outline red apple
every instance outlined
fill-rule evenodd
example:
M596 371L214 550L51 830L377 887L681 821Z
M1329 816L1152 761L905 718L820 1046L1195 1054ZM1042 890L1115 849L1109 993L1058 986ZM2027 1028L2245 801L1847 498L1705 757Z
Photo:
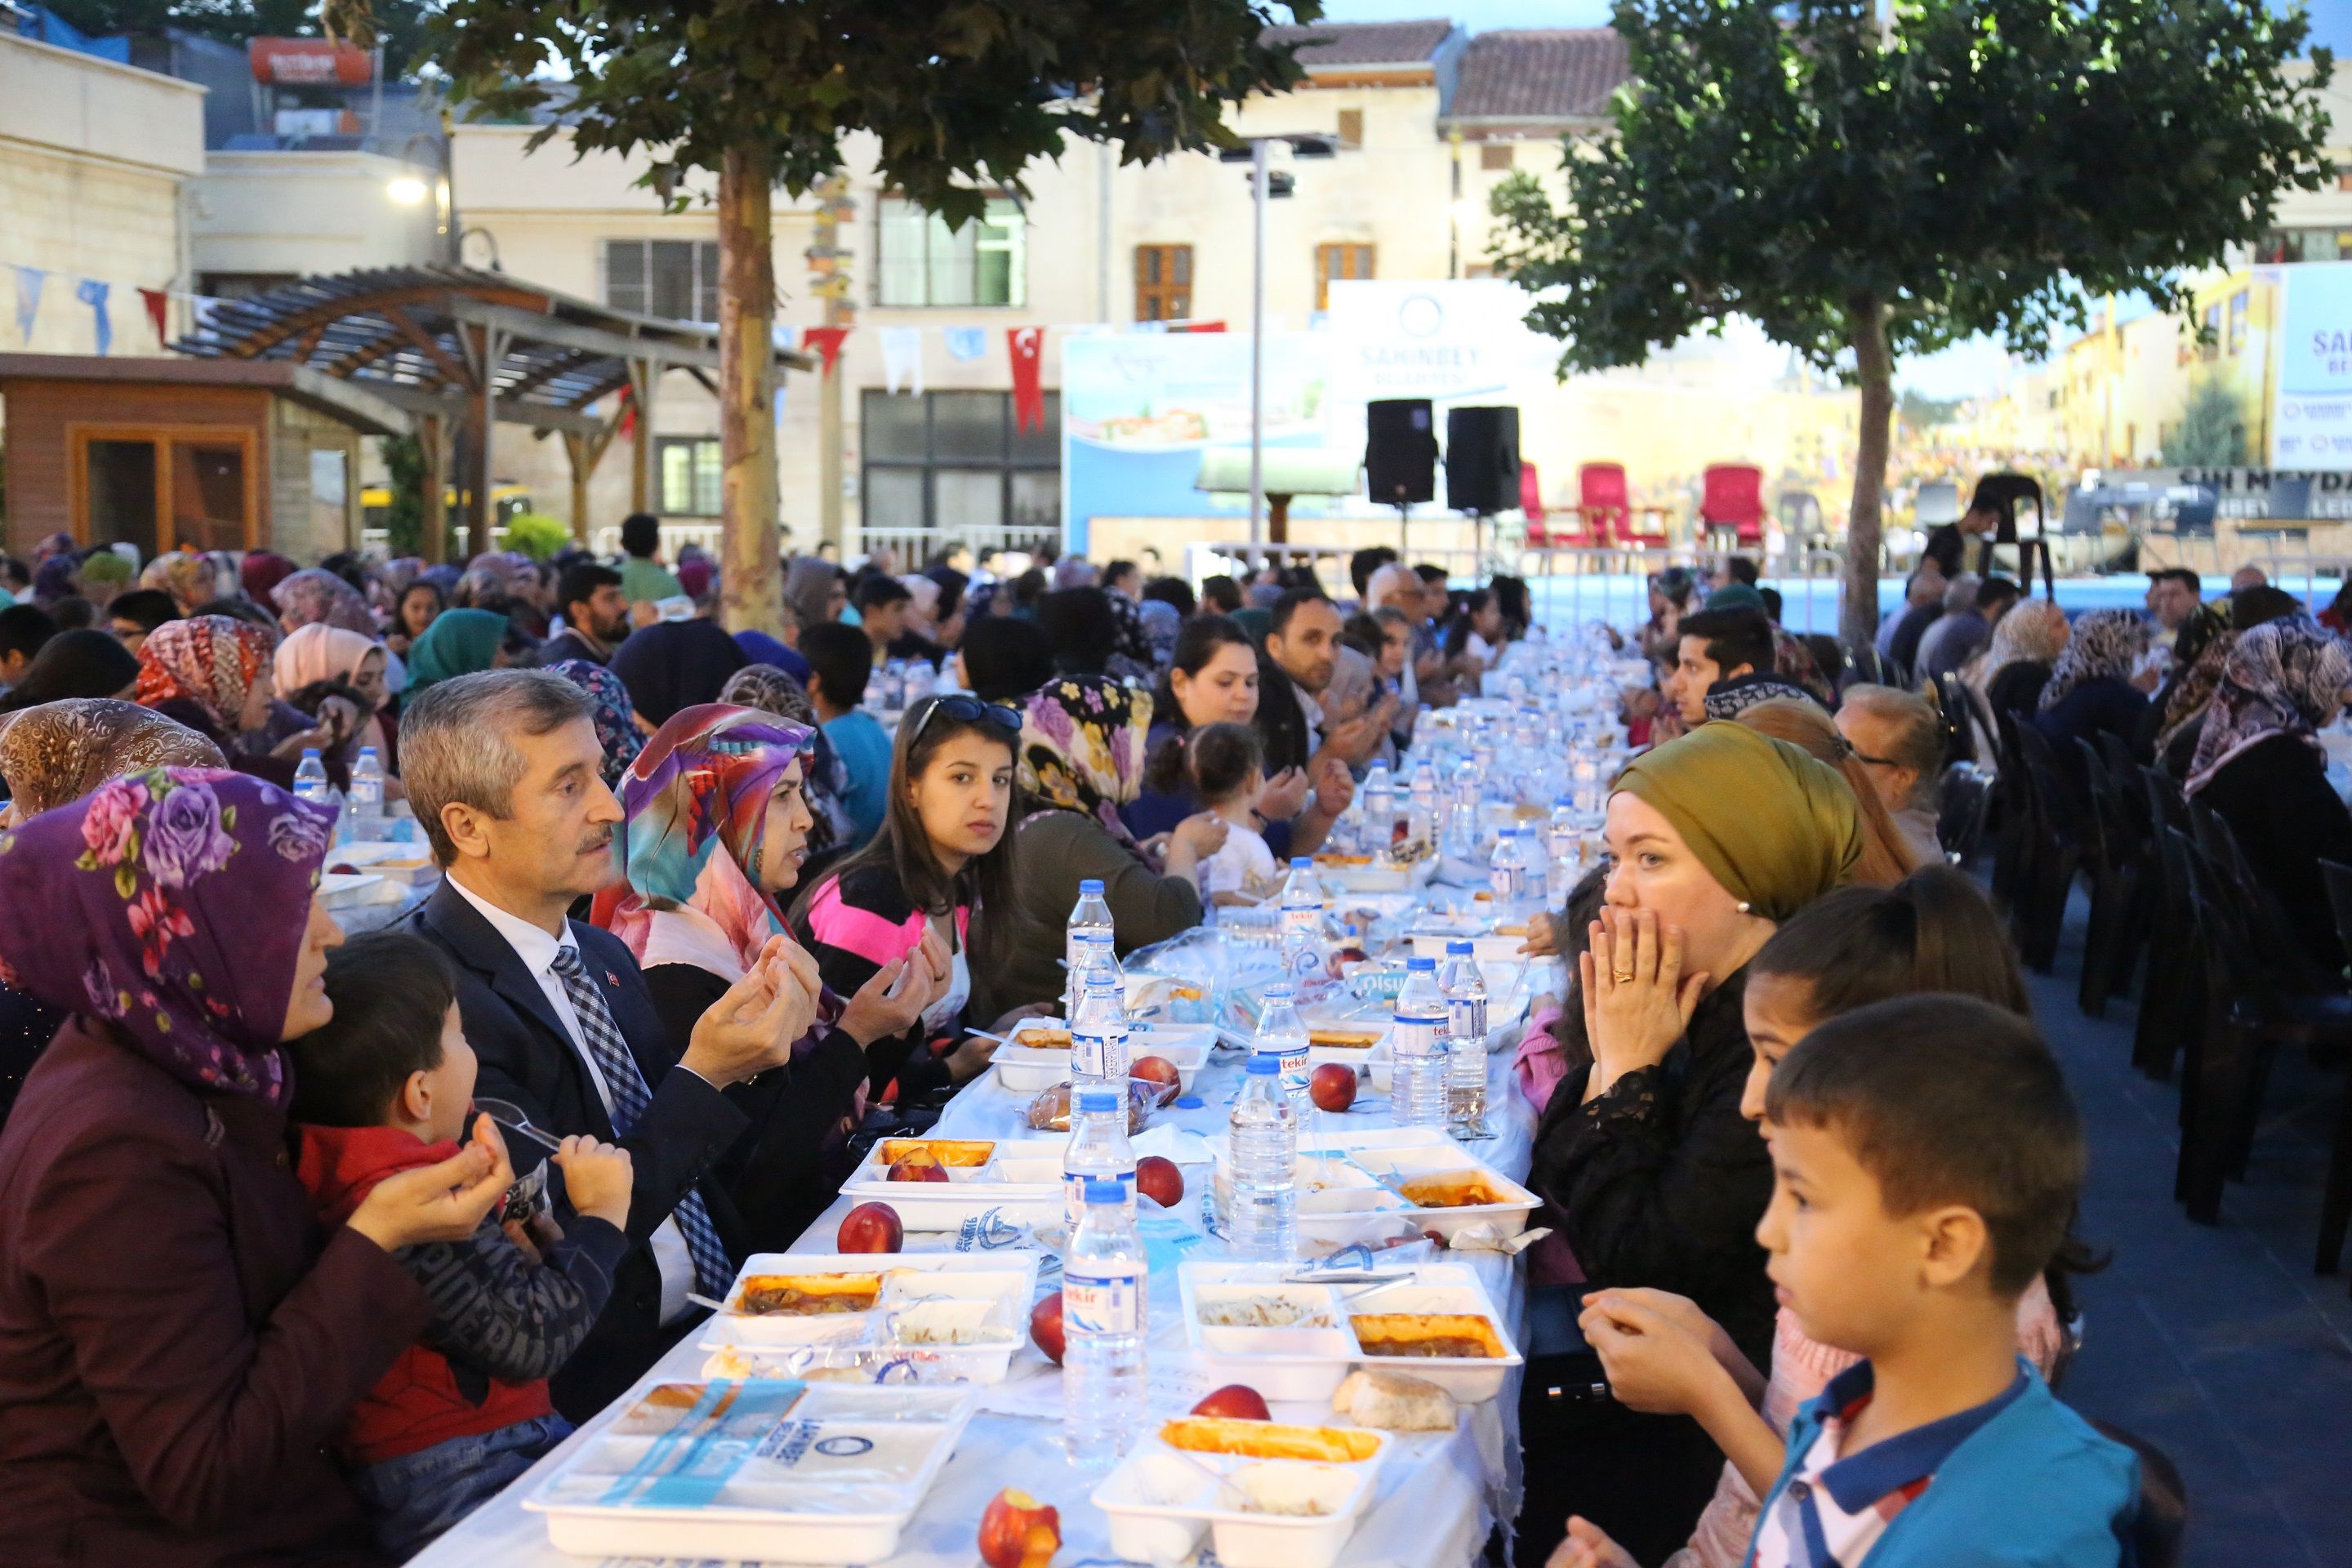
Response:
M1008 1489L1000 1491L986 1507L978 1529L978 1544L982 1560L991 1568L1046 1568L1062 1542L1057 1510L1017 1489Z
M837 1250L842 1253L895 1253L901 1249L905 1232L899 1215L889 1204L870 1202L856 1205L842 1220L837 1234Z
M1319 1110L1331 1112L1344 1111L1351 1105L1357 1094L1358 1076L1356 1068L1344 1063L1331 1062L1317 1066L1309 1076L1309 1098Z
M1173 1161L1162 1156L1150 1155L1139 1159L1136 1169L1137 1190L1139 1194L1150 1197L1164 1208L1172 1209L1183 1199L1185 1185L1181 1170Z
M1066 1347L1062 1294L1057 1290L1036 1301L1030 1317L1030 1331L1034 1341L1044 1353L1057 1365L1062 1363Z
M1129 1078L1143 1079L1165 1085L1175 1086L1181 1083L1180 1073L1176 1067L1167 1059L1156 1055L1149 1055L1132 1061L1129 1070Z
M893 1182L925 1182L944 1183L951 1180L946 1169L933 1161L910 1159L897 1162L889 1167L887 1179Z
M1255 1388L1244 1384L1228 1384L1214 1390L1193 1406L1191 1414L1202 1416L1241 1419L1271 1420L1271 1413L1265 1399Z

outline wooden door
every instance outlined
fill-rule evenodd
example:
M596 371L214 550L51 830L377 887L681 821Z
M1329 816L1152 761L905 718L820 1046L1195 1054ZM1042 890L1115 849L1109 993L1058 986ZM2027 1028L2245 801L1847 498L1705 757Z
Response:
M76 539L83 545L131 542L144 561L184 544L202 551L245 551L257 547L261 476L256 435L249 427L231 426L118 426L79 423L68 426L71 520Z

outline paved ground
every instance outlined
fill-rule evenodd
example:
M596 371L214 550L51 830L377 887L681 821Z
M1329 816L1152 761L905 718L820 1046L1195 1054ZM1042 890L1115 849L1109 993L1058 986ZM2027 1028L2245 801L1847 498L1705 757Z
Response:
M2085 1239L2115 1255L2110 1268L2081 1282L2086 1341L2061 1392L2078 1410L2132 1430L2165 1449L2185 1473L2191 1512L2187 1563L2193 1568L2352 1568L2352 1300L2344 1273L2313 1274L2320 1188L2344 1075L2282 1052L2246 1182L2230 1186L2219 1226L2191 1225L2170 1197L2178 1138L2176 1092L2137 1073L2129 1063L2133 1003L2111 1004L2105 1020L2086 1020L2074 1003L2081 931L2080 901L2053 976L2031 977L2039 1020L2063 1061L2087 1121L2093 1157L2081 1227Z

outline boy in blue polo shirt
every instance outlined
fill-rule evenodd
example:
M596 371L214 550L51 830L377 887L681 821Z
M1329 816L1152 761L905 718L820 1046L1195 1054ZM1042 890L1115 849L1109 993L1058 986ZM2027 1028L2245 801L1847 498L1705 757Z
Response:
M1956 1563L2104 1568L2125 1563L2137 1495L2137 1458L2059 1403L2016 1352L2016 1300L2058 1252L2075 1206L2085 1159L2080 1120L2055 1063L2028 1022L1979 1001L1928 994L1876 1004L1820 1026L1772 1073L1764 1123L1777 1174L1773 1200L1758 1231L1780 1296L1810 1337L1865 1357L1801 1410L1789 1433L1788 1460L1760 1514L1748 1561L1758 1568L1901 1568Z

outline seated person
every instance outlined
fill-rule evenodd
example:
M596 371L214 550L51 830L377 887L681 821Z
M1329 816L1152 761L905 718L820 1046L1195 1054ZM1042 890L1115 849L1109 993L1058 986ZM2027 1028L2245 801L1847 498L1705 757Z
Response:
M1703 611L1681 619L1676 666L1667 679L1667 692L1686 728L1695 728L1711 719L1731 719L1750 703L1779 699L1813 700L1803 689L1776 677L1773 627L1760 609L1738 607Z
M830 623L811 627L803 634L802 651L813 671L806 687L823 731L845 771L847 787L841 798L850 820L850 834L842 847L855 848L872 839L885 816L892 742L887 731L861 706L872 668L870 647L861 628Z
M1197 728L1185 744L1194 796L1228 826L1223 846L1198 864L1200 889L1203 901L1213 906L1254 906L1277 890L1280 876L1265 838L1256 830L1255 804L1265 785L1255 730L1247 724L1221 722Z
M633 1185L629 1154L590 1137L573 1137L551 1159L563 1171L570 1216L560 1230L541 1210L527 1250L494 1209L466 1241L404 1247L396 1255L434 1303L434 1321L353 1411L341 1441L383 1552L400 1559L414 1553L522 1473L572 1431L553 1410L547 1378L578 1347L610 1297ZM325 983L335 1017L294 1042L299 1178L315 1201L322 1226L339 1226L385 1176L451 1159L469 1135L506 1164L502 1142L487 1116L469 1116L477 1063L464 1036L450 963L425 939L389 931L360 938L328 955Z

